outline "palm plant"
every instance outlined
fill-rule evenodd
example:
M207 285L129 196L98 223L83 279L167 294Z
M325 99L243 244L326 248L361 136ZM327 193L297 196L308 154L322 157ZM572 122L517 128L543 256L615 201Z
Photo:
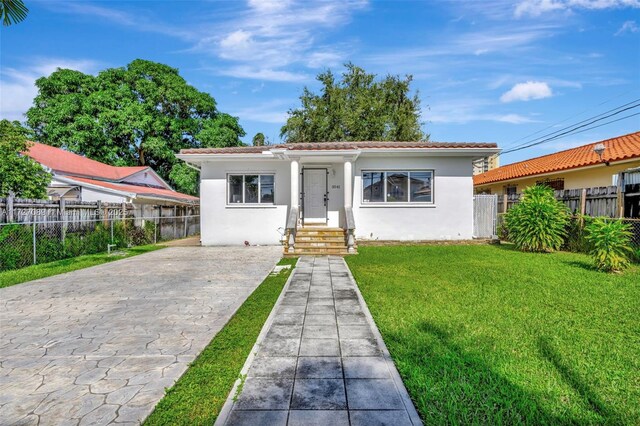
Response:
M18 23L22 21L26 18L28 11L29 11L22 0L0 0L0 17L2 20L4 26L9 26L13 24Z
M521 201L509 210L505 217L505 225L508 232L509 240L514 243L517 248L523 251L536 252L548 252L560 249L563 244L566 233L566 228L569 221L569 212L562 202L555 200L553 190L545 186L533 186L524 190Z
M629 263L629 256L632 252L630 241L632 235L630 231L630 226L619 220L610 220L602 218L597 218L585 227L587 233L585 237L591 246L590 253L594 259L596 268L603 271L610 272L615 272L623 270Z

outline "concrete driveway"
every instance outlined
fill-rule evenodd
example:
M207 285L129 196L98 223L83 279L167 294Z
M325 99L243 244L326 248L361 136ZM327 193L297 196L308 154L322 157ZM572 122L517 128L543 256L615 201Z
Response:
M18 285L0 290L0 424L78 424L139 423L146 418L163 395L165 388L172 385L273 267L281 255L281 247L173 247L86 269Z

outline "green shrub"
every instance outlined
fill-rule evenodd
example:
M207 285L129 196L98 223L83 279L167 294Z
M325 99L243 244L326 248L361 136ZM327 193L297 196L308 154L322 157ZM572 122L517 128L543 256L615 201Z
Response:
M554 198L553 190L545 186L533 186L524 190L521 201L511 208L505 216L505 224L510 241L514 243L519 250L532 252L546 252L558 250L562 247L569 219L569 213L565 205Z
M11 224L0 227L0 271L20 268L33 264L32 252L33 248L32 243L32 228L30 227L18 224Z
M630 244L631 237L630 226L619 220L608 220L604 218L596 218L586 226L586 235L585 237L591 246L590 254L594 259L596 268L603 271L610 272L620 271L627 267L629 263L629 255L633 254Z

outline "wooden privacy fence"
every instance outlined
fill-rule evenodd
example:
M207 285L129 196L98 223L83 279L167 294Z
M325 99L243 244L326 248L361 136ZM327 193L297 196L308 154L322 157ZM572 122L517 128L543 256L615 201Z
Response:
M554 193L556 199L565 203L572 213L577 214L581 214L590 216L621 217L623 210L624 194L620 194L617 186L608 186L604 187L598 187L577 189L557 190ZM498 212L505 213L514 205L519 202L522 194L507 194L498 197Z
M36 222L43 224L61 221L70 226L90 221L132 218L147 219L151 217L163 218L172 217L170 218L199 215L199 205L135 205L131 203L118 203L70 201L63 200L59 201L15 198L11 196L7 198L0 198L0 224L7 223L25 223Z
M494 238L497 234L496 229L497 223L498 203L497 205L498 195L493 195L478 194L474 195L473 204L473 210L474 214L473 219L473 238Z

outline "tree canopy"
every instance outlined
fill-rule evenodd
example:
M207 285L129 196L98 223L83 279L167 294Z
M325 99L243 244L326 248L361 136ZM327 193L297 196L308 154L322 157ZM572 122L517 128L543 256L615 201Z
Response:
M240 138L246 134L236 118L217 110L214 98L188 84L176 69L163 64L137 59L124 67L107 69L94 76L67 69L59 69L47 77L42 77L35 82L39 92L27 114L27 123L33 130L35 139L43 143L64 148L92 159L114 165L148 165L182 192L197 193L197 172L187 167L176 159L175 153L184 148L242 146Z
M27 198L46 198L47 194L46 189L52 177L37 162L22 154L28 150L27 131L16 121L0 120L0 197L7 197L10 191L18 197Z
M281 137L288 142L355 141L359 140L406 141L428 140L428 135L421 130L420 113L420 101L417 92L411 96L410 89L412 76L401 77L389 75L380 80L376 80L376 75L368 73L363 69L348 62L339 82L330 70L319 74L316 78L322 85L320 93L315 94L305 87L300 98L302 107L289 110L287 122L281 129Z
M265 145L265 141L266 139L264 134L260 132L258 132L253 138L252 140L253 146L263 146Z

